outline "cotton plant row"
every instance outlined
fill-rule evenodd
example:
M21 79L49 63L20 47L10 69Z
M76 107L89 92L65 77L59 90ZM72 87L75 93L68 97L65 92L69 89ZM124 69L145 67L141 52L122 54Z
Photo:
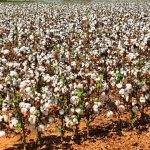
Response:
M1 14L0 27L0 108L1 115L0 116L0 136L6 136L9 129L22 134L22 138L25 150L26 146L26 138L28 131L37 130L37 143L40 147L43 144L41 138L44 131L49 129L54 122L61 135L61 140L64 140L65 129L71 128L73 133L72 139L78 137L80 122L83 119L86 123L88 137L90 124L95 118L103 113L108 117L123 114L127 112L131 112L131 124L135 123L137 119L137 114L141 112L141 118L145 118L145 108L149 106L150 98L150 22L149 24L150 12L149 5L143 2L139 4L135 3L116 4L112 3L92 3L84 5L80 4L22 4L15 5L7 4L6 9L2 9L4 4L0 4L1 11L5 11Z

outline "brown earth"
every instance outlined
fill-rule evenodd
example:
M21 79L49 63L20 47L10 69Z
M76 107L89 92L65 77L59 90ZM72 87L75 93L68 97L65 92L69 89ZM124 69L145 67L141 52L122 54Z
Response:
M85 121L81 121L80 128L80 133L76 140L74 141L70 140L71 138L71 131L68 130L66 134L65 135L65 141L66 141L63 145L63 149L66 150L120 150L150 150L150 120L148 120L139 124L131 129L131 127L128 123L129 118L129 114L123 115L121 117L123 121L122 127L119 125L117 117L110 118L106 118L106 117L103 113L103 115L97 117L95 121L90 125L90 138L86 138L86 128L84 122ZM55 150L61 149L60 135L53 126L55 125L53 125L49 131L45 132L43 137L44 141L44 146L40 149L47 150ZM23 149L20 141L20 136L21 135L12 133L6 137L0 138L0 150L21 150ZM37 150L39 149L35 147L35 142L36 136L35 131L34 131L29 134L27 138L28 144L27 150ZM150 114L150 109L148 109L147 114Z

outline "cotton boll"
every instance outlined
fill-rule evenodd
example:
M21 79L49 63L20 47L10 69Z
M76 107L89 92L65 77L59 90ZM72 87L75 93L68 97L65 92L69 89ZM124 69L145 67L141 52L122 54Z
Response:
M140 101L141 103L145 103L146 101L145 97L140 97Z
M107 117L112 117L114 113L112 111L108 111L107 113Z
M3 85L1 83L0 85L0 91L4 90L3 89Z
M26 109L30 109L31 105L30 103L25 103L25 107Z
M16 77L18 75L16 71L10 71L10 76L12 77Z
M131 93L133 90L133 88L131 84L129 83L127 84L126 85L126 89L128 93Z
M39 132L40 131L44 131L45 127L43 124L40 124L38 127Z
M32 125L36 123L36 116L34 115L30 115L29 120L30 124L32 124Z
M125 106L123 105L119 105L118 108L120 112L124 112L125 110Z
M79 109L81 108L76 108L75 110L78 114L82 115L80 114L83 114L83 110Z
M0 122L2 122L3 118L3 116L0 116Z
M120 89L119 92L120 95L124 95L125 93L125 89Z
M34 40L34 36L31 34L29 37L30 40Z
M138 106L134 105L132 108L132 110L135 114L138 110Z
M117 85L116 83L116 87L120 89L121 87L122 89L122 83L118 83Z
M55 121L54 117L49 117L49 123L53 123Z
M115 105L118 105L116 106L120 105L120 101L118 100L116 100L115 103Z
M27 108L21 108L21 113L23 113L23 114L27 112L28 111Z
M126 96L125 98L127 103L129 100L129 96Z
M77 105L78 104L80 100L78 96L72 96L70 100L71 103L75 105Z
M3 115L3 118L5 122L8 122L8 116L7 115Z
M8 49L4 49L6 50L3 50L3 54L5 55L9 54L9 50Z
M34 106L30 108L30 113L34 115L36 114L36 108Z
M60 111L59 109L59 114L62 115L64 114L64 110L62 108Z
M76 66L76 62L74 60L72 63L71 61L71 66L75 67Z
M6 135L5 131L0 131L0 137L2 137Z
M69 110L73 113L76 111L74 110L76 109L72 108Z
M93 105L93 110L94 112L98 112L99 111L98 108L99 108L98 105Z
M101 102L94 102L94 105L97 105L99 108L101 106Z
M13 127L16 127L18 123L18 120L14 117L13 119L12 117L11 123Z
M75 124L75 125L79 123L77 118L75 118L77 117L73 118L73 124Z
M2 112L6 112L7 111L7 107L3 107L2 110Z
M32 92L31 89L31 87L28 87L24 90L28 93Z

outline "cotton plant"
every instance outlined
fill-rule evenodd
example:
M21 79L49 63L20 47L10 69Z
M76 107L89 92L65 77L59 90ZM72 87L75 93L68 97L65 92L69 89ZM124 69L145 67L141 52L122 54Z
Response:
M2 26L0 33L2 36L2 41L0 38L0 45L1 49L0 54L0 110L1 114L0 119L1 126L0 136L6 136L8 128L23 134L24 147L26 147L26 133L35 129L37 132L37 146L42 146L42 136L51 126L53 122L60 132L63 147L64 138L66 129L72 129L73 133L73 138L78 138L80 123L83 119L86 123L87 133L87 137L89 136L90 124L98 116L105 112L107 117L113 117L115 114L120 120L123 113L127 112L131 112L131 123L134 124L138 118L138 112L141 112L141 118L145 118L145 111L149 104L150 97L149 92L150 85L149 82L150 71L149 52L150 45L149 38L149 12L148 5L140 4L141 10L140 14L134 5L119 7L120 3L109 3L110 10L105 7L106 3L99 3L81 4L67 4L69 5L56 4L46 5L42 3L38 3L14 5L9 4L5 9L5 13L1 13L1 19L0 23ZM0 3L0 8L3 7Z

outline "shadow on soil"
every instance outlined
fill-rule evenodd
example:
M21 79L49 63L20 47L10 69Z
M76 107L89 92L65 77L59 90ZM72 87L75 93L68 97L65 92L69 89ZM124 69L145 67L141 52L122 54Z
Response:
M124 132L132 130L134 127L138 133L142 133L143 131L147 131L150 125L150 116L147 116L148 118L144 120L138 120L136 124L133 126L132 127L130 123L123 121L116 121L106 125L103 125L95 126L91 128L90 129L89 137L87 137L86 130L81 131L80 130L78 135L72 142L71 137L72 136L67 136L65 137L65 141L62 146L61 139L59 136L52 135L48 136L44 136L42 139L43 143L44 146L40 149L43 150L54 150L58 149L71 150L73 149L73 144L81 144L83 141L90 140L93 142L96 142L96 139L99 138L111 138L113 133L114 134L119 136L123 136L122 131ZM33 140L29 140L31 141L27 143L27 150L38 150L36 143ZM21 144L15 144L14 146L6 149L4 150L23 150L23 145Z

